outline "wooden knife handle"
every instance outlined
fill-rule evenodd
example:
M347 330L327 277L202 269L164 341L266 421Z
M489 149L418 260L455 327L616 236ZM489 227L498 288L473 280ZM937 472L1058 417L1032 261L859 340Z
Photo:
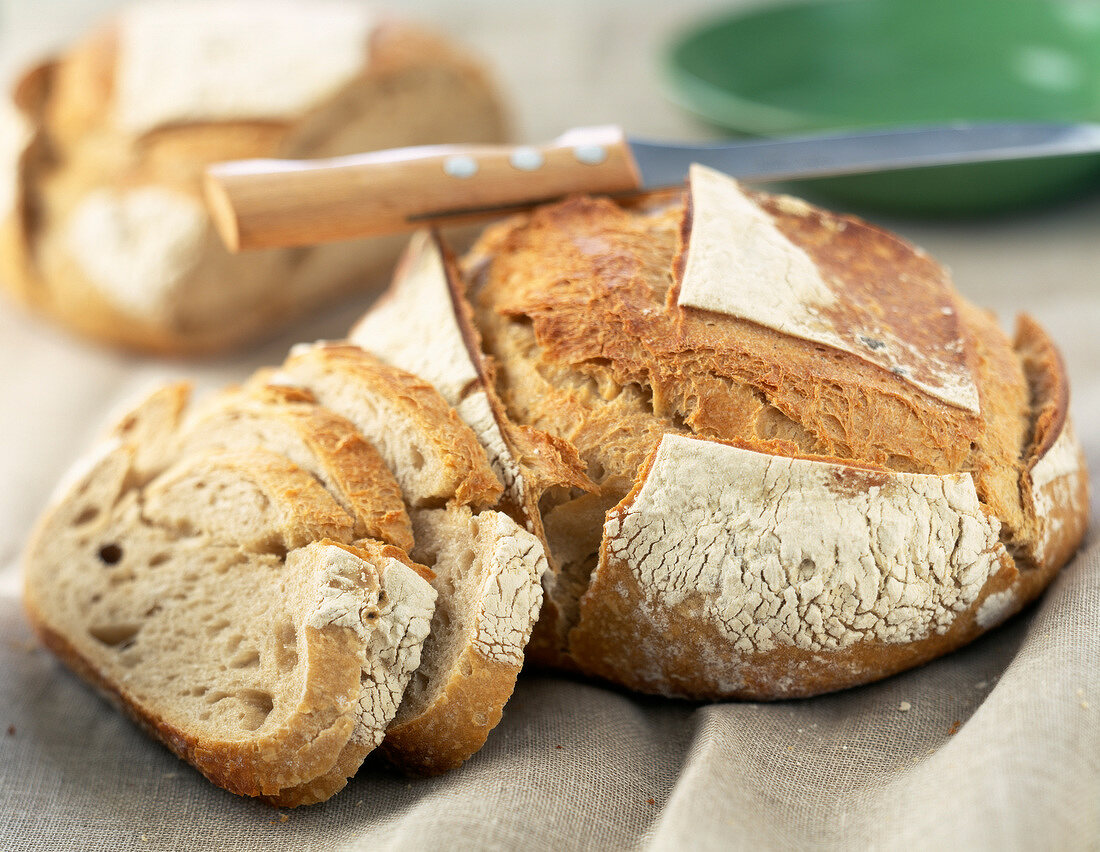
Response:
M215 164L206 170L206 198L217 230L231 251L313 244L404 231L431 224L445 224L496 215L575 192L611 193L638 190L642 181L622 130L612 127L573 129L548 144L537 146L450 145L394 149L325 160L249 160Z

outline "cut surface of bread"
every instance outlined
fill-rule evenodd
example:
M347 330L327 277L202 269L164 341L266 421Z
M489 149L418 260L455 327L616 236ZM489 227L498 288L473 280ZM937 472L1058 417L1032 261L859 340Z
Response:
M218 242L201 199L201 175L211 162L259 157L324 157L414 144L502 141L507 132L499 99L481 67L445 39L375 14L358 2L215 0L184 4L158 1L128 8L60 55L27 71L6 108L0 109L0 245L0 283L22 301L75 330L109 342L162 352L202 352L221 349L264 335L320 303L378 285L401 247L402 239L365 240L308 249L229 254Z
M356 522L317 477L268 445L239 448L200 437L187 441L186 388L177 385L158 392L128 415L45 515L26 551L25 603L33 625L49 648L113 699L150 732L221 787L286 807L321 800L335 793L382 738L419 659L435 604L428 572L395 546L356 537ZM214 404L248 413L253 402L236 391Z

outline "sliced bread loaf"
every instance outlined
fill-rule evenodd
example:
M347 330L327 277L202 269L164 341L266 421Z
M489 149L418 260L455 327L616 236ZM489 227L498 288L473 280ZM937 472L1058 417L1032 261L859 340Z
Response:
M42 520L27 551L25 601L32 622L45 643L181 757L225 789L287 806L325 799L343 785L367 753L379 743L419 658L436 598L421 569L398 548L365 539L353 548L357 523L315 475L269 447L242 449L203 438L207 417L199 417L194 437L185 434L187 388L177 385L158 392L127 417ZM233 396L214 404L231 410ZM242 411L249 412L253 399L241 399Z

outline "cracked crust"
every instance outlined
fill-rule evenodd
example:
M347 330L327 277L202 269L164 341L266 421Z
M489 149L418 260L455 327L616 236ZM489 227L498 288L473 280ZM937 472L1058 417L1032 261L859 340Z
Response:
M0 279L17 299L84 335L128 347L166 353L200 353L223 349L263 336L315 306L376 282L397 256L402 240L374 240L297 250L274 250L232 256L220 245L203 207L200 181L203 168L214 161L258 157L323 157L412 144L501 141L507 133L499 99L480 66L444 39L392 20L379 19L362 41L360 66L341 64L313 94L303 89L304 102L282 104L267 96L248 110L205 115L202 99L191 101L190 118L170 122L169 112L184 109L188 87L169 80L180 93L160 119L133 129L116 122L122 100L160 109L167 83L157 74L124 75L123 23L145 15L138 9L94 31L61 56L28 70L13 97L18 116L0 129L1 192L0 227ZM211 26L224 24L220 48L248 41L245 31L233 42L231 4L207 4L177 12L187 25L147 27L143 39L161 28L197 38L204 29L195 22L205 14ZM315 37L317 11L290 2L279 9L308 16L300 38ZM157 85L154 98L141 86Z
M554 574L528 659L583 670L638 689L694 697L778 697L814 694L886 676L957 647L1012 614L1038 594L1081 541L1087 516L1087 478L1067 420L1068 388L1057 352L1034 322L1024 317L1014 346L990 317L958 296L945 272L920 250L858 220L821 211L797 200L734 189L744 210L737 217L715 203L693 204L676 193L660 193L628 203L579 196L489 228L461 264L461 277L450 285L455 339L464 341L478 380L499 403L500 432L524 425L565 445L584 464L593 492L562 482L541 492L537 507ZM648 485L659 446L680 441L718 447L769 457L772 474L799 482L802 499L812 502L809 469L832 465L859 497L823 490L815 499L828 519L810 566L802 564L798 507L781 499L781 486L750 495L752 478L717 477L707 465L673 464L661 488ZM733 605L734 569L715 587L688 542L721 531L736 501L765 504L756 537L695 542L723 565L744 550L745 581L771 546L786 579L769 577L772 604ZM648 518L641 528L680 523L703 494L712 501L710 519L667 537L663 559L642 558L617 537L627 519ZM749 312L760 306L720 305L724 287L762 287L782 267L790 290L771 319ZM911 544L925 535L930 546L893 564L884 554L892 534ZM830 604L842 616L832 627L823 608L831 594L857 602L849 620L843 602ZM649 581L681 570L679 598ZM900 310L897 293L922 292L921 309ZM818 323L844 346L788 326ZM863 334L891 351L852 352ZM857 528L866 539L863 558L851 547ZM358 327L367 330L388 309L385 303ZM720 243L756 234L733 253ZM868 528L863 520L874 505L880 521ZM400 274L388 306L401 304ZM729 626L749 617L738 635ZM385 357L404 357L398 344Z

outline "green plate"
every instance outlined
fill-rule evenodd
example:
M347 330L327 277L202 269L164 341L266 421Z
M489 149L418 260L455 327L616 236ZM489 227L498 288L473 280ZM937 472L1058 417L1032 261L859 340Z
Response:
M1047 120L1100 120L1100 3L1090 0L827 0L752 9L705 22L678 38L667 53L666 74L672 98L711 123L739 134L767 136L960 121ZM931 215L968 215L1013 209L1088 191L1100 184L1100 156L1077 157L920 169L801 182L800 187L852 205L896 213Z

